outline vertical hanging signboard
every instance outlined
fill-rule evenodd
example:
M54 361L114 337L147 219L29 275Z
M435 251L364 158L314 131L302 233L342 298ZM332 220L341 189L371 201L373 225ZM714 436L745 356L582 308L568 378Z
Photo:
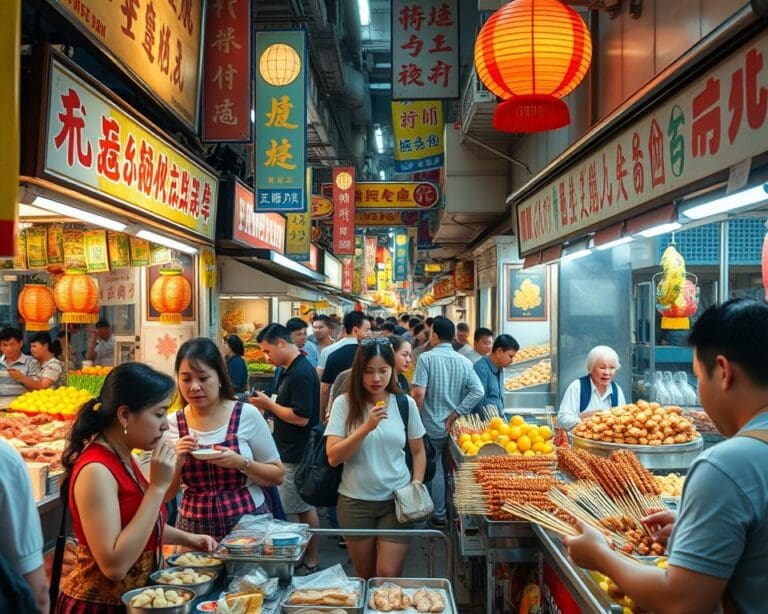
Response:
M286 256L294 260L307 263L310 259L310 248L312 228L312 216L311 212L312 208L311 202L313 197L311 193L312 181L312 168L307 166L306 173L306 184L305 197L307 200L307 210L303 213L291 213L286 215L287 222L286 231Z
M333 223L333 251L335 255L354 255L355 215L355 167L334 167L333 172L333 200L334 204Z
M392 100L433 100L458 98L460 90L459 76L459 29L458 0L392 0Z
M405 281L407 278L409 255L409 241L407 229L403 228L398 228L395 232L395 245L394 264L393 277L394 281Z
M444 126L442 101L403 101L405 102L391 102L394 145L395 173L413 173L442 167L444 163L444 155L443 132Z
M306 35L304 31L257 31L255 35L256 66L255 75L256 84L255 129L255 210L259 212L303 212L308 209L305 197L306 121Z
M250 111L251 107L251 3L247 0L221 0L209 4L205 25L204 74L202 104L203 110L202 133L203 140L209 142L249 142L251 135Z

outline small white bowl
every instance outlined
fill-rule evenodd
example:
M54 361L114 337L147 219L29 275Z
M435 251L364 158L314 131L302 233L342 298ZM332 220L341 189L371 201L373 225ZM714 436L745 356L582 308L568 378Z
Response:
M222 456L222 451L209 448L201 448L203 449L194 450L189 453L194 457L199 460L209 460L218 458Z

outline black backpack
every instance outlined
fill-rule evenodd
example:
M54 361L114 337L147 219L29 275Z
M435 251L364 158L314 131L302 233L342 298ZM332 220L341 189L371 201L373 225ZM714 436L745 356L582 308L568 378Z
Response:
M343 465L332 467L329 463L326 450L326 436L324 435L325 425L319 424L311 429L310 436L302 458L298 465L294 476L295 486L300 497L308 504L319 507L335 506L338 498L338 490L341 480Z
M0 612L38 612L38 607L30 587L26 580L21 576L11 564L10 561L0 554Z
M437 451L429 437L425 432L423 439L426 455L426 465L423 483L426 484L430 483L434 477L436 469L436 464L439 460ZM409 471L413 471L412 464L412 457L408 441L409 405L407 395L397 392L396 397L399 412L405 427L406 433L406 440L405 447L406 461Z

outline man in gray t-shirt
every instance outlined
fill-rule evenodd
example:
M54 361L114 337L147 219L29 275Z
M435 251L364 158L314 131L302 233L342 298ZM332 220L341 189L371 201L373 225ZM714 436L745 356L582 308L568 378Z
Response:
M748 299L735 299L705 311L693 327L689 342L694 348L694 371L698 380L699 397L704 408L719 430L729 439L701 454L691 466L682 496L679 517L668 511L647 516L645 523L654 539L662 543L668 540L669 566L667 571L639 564L610 550L601 534L585 526L581 537L565 538L572 559L579 565L606 574L642 609L661 614L667 612L714 612L722 602L725 611L766 612L764 589L768 584L768 409L768 304Z

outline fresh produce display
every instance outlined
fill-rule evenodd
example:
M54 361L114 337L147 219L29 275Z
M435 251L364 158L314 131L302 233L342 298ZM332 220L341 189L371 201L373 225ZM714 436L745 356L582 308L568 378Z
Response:
M665 497L672 497L676 498L681 496L685 480L685 477L679 475L674 473L671 473L665 476L655 476L655 481L661 495Z
M29 414L45 414L52 417L72 418L83 404L94 396L91 392L71 386L66 386L55 389L46 389L27 392L14 399L9 406L10 410L23 412Z
M682 409L678 407L663 407L656 403L650 403L641 400L636 403L595 413L574 428L573 434L580 438L619 444L657 446L679 444L690 442L700 437L693 423L682 415Z
M265 363L247 363L247 369L249 373L269 373L273 372L274 368L273 364Z
M522 362L549 355L550 351L550 344L541 344L539 345L533 345L522 348L516 352L513 362L513 364Z
M533 366L525 370L521 374L511 378L506 379L504 386L506 391L512 391L531 386L542 384L548 384L551 380L551 364L549 359L544 359Z
M61 466L61 454L65 445L65 440L71 428L70 422L58 420L53 420L47 415L31 416L19 413L1 413L0 418L0 436L16 449L27 462L44 462L49 464L51 469L55 470Z
M93 396L98 396L105 380L112 367L104 366L93 366L89 367L84 367L79 370L69 372L67 381L69 386L89 392Z
M526 423L522 416L514 415L507 424L500 416L495 416L481 429L464 426L466 422L460 422L455 430L456 434L456 443L465 455L472 456L476 455L481 448L487 444L494 443L503 447L508 454L519 456L534 456L552 454L554 450L552 429L547 426L538 426Z
M246 342L244 345L245 350L244 354L244 358L246 362L249 373L272 373L275 367L270 363L268 358L264 351L260 348L259 344L255 342Z

